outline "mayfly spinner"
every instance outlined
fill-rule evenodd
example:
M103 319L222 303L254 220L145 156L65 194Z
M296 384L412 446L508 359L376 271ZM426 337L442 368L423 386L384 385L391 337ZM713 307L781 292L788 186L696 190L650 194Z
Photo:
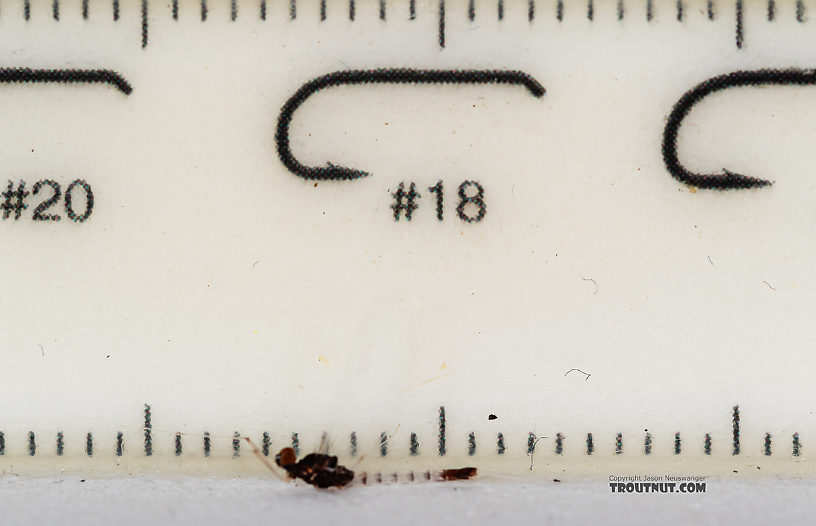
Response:
M338 457L326 454L327 448L321 447L319 453L311 453L298 460L294 449L289 446L280 450L274 459L277 466L285 470L287 476L282 480L291 481L300 479L313 486L323 489L334 487L341 488L357 483L365 485L370 482L383 483L383 474L375 473L371 477L365 472L355 472L338 463ZM465 467L433 471L425 471L421 473L410 472L402 479L409 482L420 481L451 481L472 479L477 473L477 467ZM249 438L245 438L255 453L269 469L277 475L278 471ZM399 482L400 478L397 473L393 473L390 478L390 482Z

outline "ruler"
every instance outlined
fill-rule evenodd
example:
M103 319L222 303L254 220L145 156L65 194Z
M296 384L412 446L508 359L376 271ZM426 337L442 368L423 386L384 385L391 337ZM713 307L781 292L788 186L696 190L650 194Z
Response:
M264 0L201 1L5 0L0 5L0 107L2 283L0 358L0 461L18 471L158 469L234 473L265 469L241 439L249 436L267 455L292 445L302 455L315 449L325 433L340 460L398 467L474 465L484 471L517 476L637 471L802 473L816 431L812 411L816 237L813 178L816 100L814 2L725 0L522 1Z

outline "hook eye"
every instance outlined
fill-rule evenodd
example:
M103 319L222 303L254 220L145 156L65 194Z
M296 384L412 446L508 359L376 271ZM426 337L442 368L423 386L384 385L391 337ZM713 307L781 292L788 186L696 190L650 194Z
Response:
M311 96L321 90L337 86L369 84L507 84L524 86L535 98L541 98L545 93L544 87L530 75L516 70L430 70L398 68L394 69L352 70L334 72L317 78L305 83L289 98L282 108L279 116L276 134L276 141L279 158L289 171L298 176L308 180L355 180L371 174L363 170L339 166L327 161L326 166L318 167L307 166L300 162L291 152L289 136L290 125L296 110Z
M738 71L710 78L696 86L681 97L672 109L664 129L662 149L664 164L673 177L684 184L703 189L715 189L719 190L761 188L772 185L772 181L738 173L725 169L720 173L696 173L685 168L678 158L677 151L678 133L683 121L694 106L713 93L736 87L787 86L795 85L804 86L816 84L816 70L788 69L761 69L748 71Z

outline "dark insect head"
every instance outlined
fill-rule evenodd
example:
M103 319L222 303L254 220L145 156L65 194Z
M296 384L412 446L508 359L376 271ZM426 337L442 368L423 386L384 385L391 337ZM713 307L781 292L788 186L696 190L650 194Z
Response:
M277 465L284 468L296 464L297 460L297 457L294 449L290 447L283 448L276 456L275 459Z

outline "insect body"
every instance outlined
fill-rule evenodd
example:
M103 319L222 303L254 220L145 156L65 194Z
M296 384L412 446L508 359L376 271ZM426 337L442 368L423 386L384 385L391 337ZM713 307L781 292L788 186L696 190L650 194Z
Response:
M338 463L337 457L323 453L310 453L298 461L294 448L288 447L283 449L275 456L275 464L285 470L290 479L300 479L309 484L322 489L334 487L341 488L353 483L359 483L365 485L370 482L383 483L383 477L381 473L376 473L369 477L368 473L364 472L357 473ZM478 468L472 467L465 467L438 471L427 471L417 474L413 472L407 474L407 481L443 481L466 480L475 476ZM400 477L395 473L391 475L391 482L398 482ZM271 466L257 449L256 453L272 470Z
M276 464L284 469L292 479L300 479L318 488L343 487L350 483L354 478L354 472L338 464L338 457L319 453L310 453L297 462L295 450L291 448L283 448L276 456Z

